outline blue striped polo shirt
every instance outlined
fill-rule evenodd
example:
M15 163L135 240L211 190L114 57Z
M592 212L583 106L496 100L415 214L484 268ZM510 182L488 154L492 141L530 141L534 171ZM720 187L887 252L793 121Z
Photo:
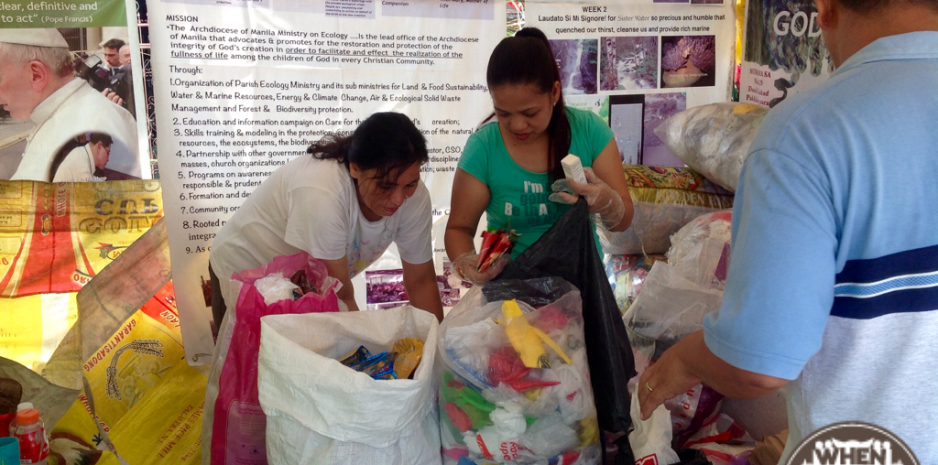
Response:
M853 55L821 86L790 98L769 112L753 142L740 179L734 207L732 257L722 308L704 321L706 344L718 357L741 369L793 380L786 388L790 434L785 456L809 433L837 421L864 421L884 427L905 441L923 463L938 463L938 444L933 423L938 416L938 328L938 32L919 32L880 38Z

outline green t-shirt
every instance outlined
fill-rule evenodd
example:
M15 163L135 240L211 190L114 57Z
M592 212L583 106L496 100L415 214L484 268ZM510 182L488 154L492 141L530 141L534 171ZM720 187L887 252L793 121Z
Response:
M570 206L548 201L551 191L547 173L535 173L521 167L509 156L497 124L491 123L484 126L470 137L457 166L477 178L489 187L492 199L486 209L488 226L498 228L506 225L510 218L510 227L521 235L512 253L512 258L516 257L541 237ZM598 115L589 111L567 107L566 111L570 123L572 137L569 153L577 155L581 160L583 167L591 167L594 160L614 137L611 130ZM601 246L591 223L597 248L602 256Z

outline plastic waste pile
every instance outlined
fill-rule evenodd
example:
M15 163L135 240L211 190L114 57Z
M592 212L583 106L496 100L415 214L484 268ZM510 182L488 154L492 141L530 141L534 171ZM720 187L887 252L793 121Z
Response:
M600 458L599 434L583 337L583 322L579 292L571 291L555 302L536 309L516 300L494 301L474 308L458 307L443 323L440 334L440 355L443 360L439 401L441 409L441 432L445 463L463 465L496 463L513 464L597 464Z

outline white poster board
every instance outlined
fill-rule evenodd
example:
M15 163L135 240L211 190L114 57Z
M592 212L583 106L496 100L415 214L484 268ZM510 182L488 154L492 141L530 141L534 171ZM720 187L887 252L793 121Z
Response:
M528 0L526 4L526 26L540 28L550 40L560 68L567 105L589 107L607 120L614 133L623 163L659 166L683 166L682 162L667 149L652 131L665 119L678 112L695 106L729 100L734 56L734 1L690 0L679 1L625 0L605 3Z
M767 107L773 107L788 97L817 86L828 78L833 70L833 64L821 37L821 30L817 23L817 11L813 0L748 0L746 6L746 12L740 82L740 102L757 104Z
M364 0L150 0L149 11L157 121L160 132L158 150L175 285L187 358L191 364L208 363L212 349L207 267L212 238L250 193L274 170L296 156L306 156L308 144L333 131L351 131L373 111L397 111L408 115L429 141L430 162L424 169L424 180L431 193L435 218L448 211L452 179L459 154L473 128L492 110L485 82L485 62L505 30L505 4L491 0L470 1L430 0L399 2Z

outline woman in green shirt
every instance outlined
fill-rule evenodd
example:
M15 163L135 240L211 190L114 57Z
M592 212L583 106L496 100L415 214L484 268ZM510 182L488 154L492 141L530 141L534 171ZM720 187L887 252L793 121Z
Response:
M633 209L617 147L611 130L598 116L589 111L568 108L564 105L558 68L546 36L537 28L525 28L500 43L492 53L487 70L487 81L498 124L487 124L469 138L454 177L451 211L445 234L445 245L456 272L465 279L478 284L492 280L510 260L506 255L484 272L477 272L473 238L483 211L487 214L488 226L497 228L508 224L521 235L511 254L514 258L539 239L578 197L567 193L561 161L568 154L578 155L586 172L588 184L569 183L569 189L586 198L591 211L609 231L627 230L633 215Z

